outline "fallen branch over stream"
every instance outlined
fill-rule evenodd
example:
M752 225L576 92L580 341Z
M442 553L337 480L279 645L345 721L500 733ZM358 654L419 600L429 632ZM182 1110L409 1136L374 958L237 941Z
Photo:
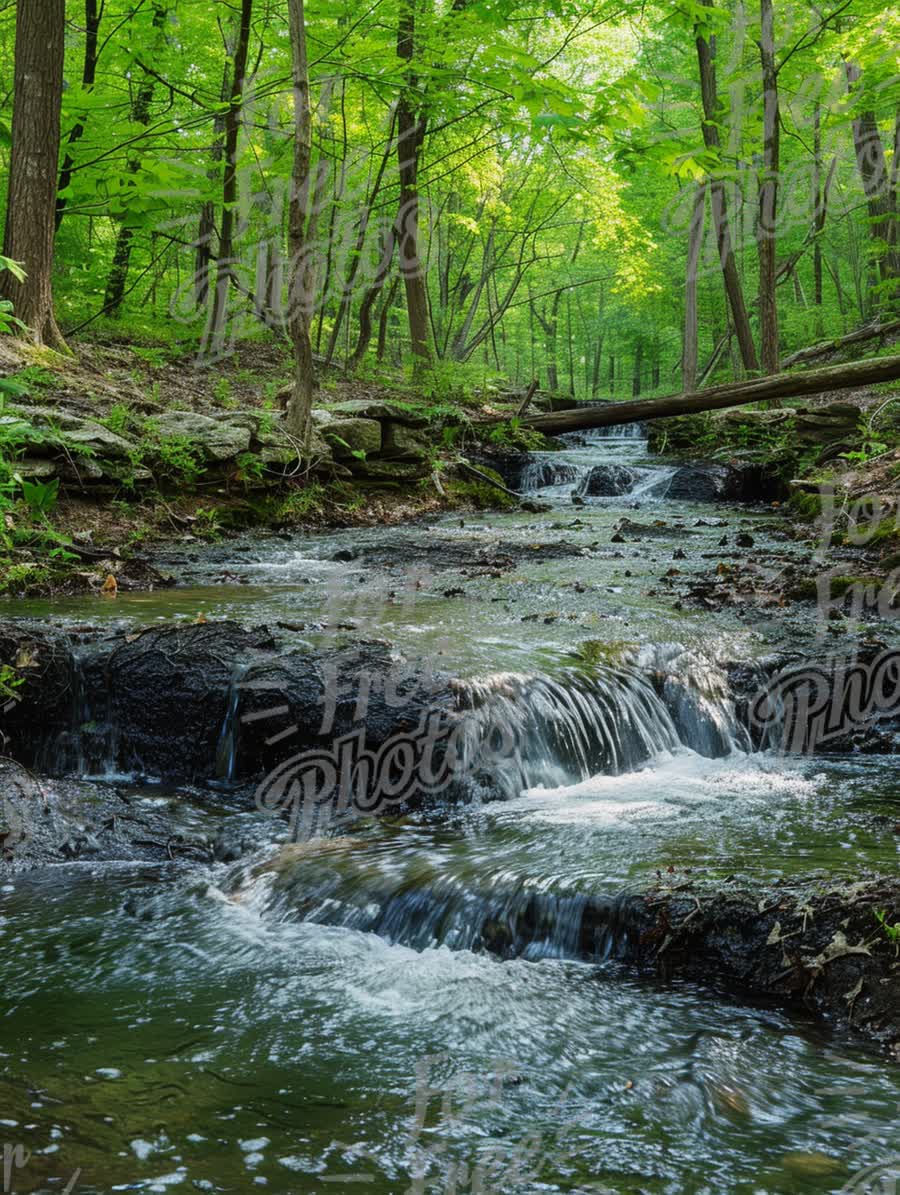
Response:
M856 388L900 379L900 356L895 355L794 373L786 373L713 387L692 393L680 393L659 398L592 406L532 416L522 420L523 426L551 435L591 428L603 427L764 402Z

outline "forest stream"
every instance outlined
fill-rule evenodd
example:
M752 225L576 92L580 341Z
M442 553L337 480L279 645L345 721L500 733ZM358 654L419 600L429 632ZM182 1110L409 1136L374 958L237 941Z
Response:
M716 984L638 975L618 957L610 934L585 958L585 909L667 875L748 876L767 884L816 873L843 878L896 872L899 840L882 827L896 812L895 783L882 755L791 756L754 748L726 685L725 666L805 646L815 633L814 613L681 607L659 580L668 569L702 576L745 535L764 577L769 552L803 554L769 510L668 496L674 469L649 454L640 426L571 436L564 450L532 456L517 480L534 512L440 516L403 526L172 545L157 562L180 578L173 590L10 603L7 616L70 629L234 623L278 627L289 643L312 650L372 638L501 700L520 747L518 765L490 778L503 800L473 799L332 829L325 837L285 847L285 823L256 811L241 784L240 668L218 732L215 773L191 785L128 772L116 747L116 726L100 728L90 692L70 733L46 741L36 767L47 790L68 782L129 808L167 809L198 837L238 824L242 845L212 861L110 861L90 856L9 876L0 892L0 929L4 937L2 1121L8 1191L289 1191L294 1192L614 1192L623 1195L786 1195L876 1189L865 1176L900 1154L900 1071L871 1046L798 1011L741 996Z

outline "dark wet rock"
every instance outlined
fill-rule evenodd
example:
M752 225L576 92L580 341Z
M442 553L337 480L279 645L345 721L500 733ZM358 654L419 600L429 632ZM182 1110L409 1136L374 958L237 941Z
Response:
M722 500L727 496L729 477L729 470L725 465L689 465L680 467L671 479L667 495L670 500L697 501L709 501Z
M764 465L753 462L731 462L727 464L711 462L690 462L678 468L672 478L667 493L669 499L699 502L716 501L756 502L776 500L784 496L784 487L774 474Z
M156 793L121 784L101 784L80 780L39 778L11 760L0 760L0 873L14 873L57 864L103 860L177 862L211 862L214 856L214 840L230 815L225 809L211 809L187 792L163 804ZM272 838L270 819L255 814L254 847ZM236 823L246 824L246 819L235 818Z
M752 536L746 532L742 532L737 535L735 542L736 546L743 548L752 548L755 542Z
M686 554L682 548L676 548L673 554L673 559L680 560L686 560Z
M534 457L528 453L505 450L493 452L469 453L467 458L472 465L479 468L488 468L497 473L507 488L521 493L524 471L533 464Z
M581 494L586 497L613 497L627 494L634 488L635 476L634 470L620 464L596 465L580 487Z
M367 748L376 749L391 735L415 729L426 707L450 708L453 696L447 679L401 659L384 643L367 643L319 652L286 648L265 628L246 629L231 622L152 628L139 634L100 635L89 645L77 644L60 633L33 633L19 628L0 625L0 651L27 679L0 714L6 753L49 774L121 772L185 782L257 780L286 758L313 747L331 748L336 738L361 731Z
M469 542L461 537L446 537L436 534L425 540L397 535L384 531L377 541L360 547L357 556L361 563L408 570L412 566L426 567L436 571L459 570L471 574L491 570L503 573L530 561L537 562L585 555L585 548L562 538L543 542L524 542L518 539L499 539L494 543L486 543L475 535ZM458 525L464 527L464 519Z
M572 465L533 457L531 462L521 478L521 486L526 492L551 486L571 484L575 482L578 476L578 469Z
M625 517L617 521L615 528L618 533L637 538L666 537L679 534L690 534L690 530L683 527L676 527L663 520L655 520L651 523L643 523Z
M894 946L886 933L879 933L876 913L884 914L889 925L900 922L900 881L889 879L857 883L793 883L766 889L692 882L681 876L651 892L627 896L609 906L587 907L582 930L583 952L591 957L606 949L644 970L724 985L732 991L761 996L814 1011L839 1029L850 1029L883 1045L900 1061L900 975Z

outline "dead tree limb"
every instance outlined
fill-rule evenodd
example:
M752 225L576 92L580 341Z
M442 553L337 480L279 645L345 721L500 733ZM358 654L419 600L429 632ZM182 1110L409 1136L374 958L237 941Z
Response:
M523 420L523 425L551 435L578 430L701 412L784 398L797 398L822 392L851 389L900 379L900 356L890 356L790 374L782 374L714 387L692 393L681 393L654 399L604 404L532 416Z

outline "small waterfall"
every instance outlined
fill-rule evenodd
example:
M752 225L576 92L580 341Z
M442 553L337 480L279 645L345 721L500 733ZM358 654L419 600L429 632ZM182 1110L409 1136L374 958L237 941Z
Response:
M105 676L92 668L93 652L72 648L70 663L70 704L69 725L55 736L49 736L42 740L35 761L35 770L48 775L74 775L93 778L111 778L120 775L120 735L113 712Z
M724 756L736 749L750 750L749 736L736 717L723 671L674 645L644 649L636 657L617 666L597 664L588 671L570 669L557 678L503 673L459 687L466 724L463 772L485 793L513 799L531 787L553 788L583 781L597 774L614 775L637 768L660 754L686 747L712 758ZM492 755L490 770L477 767L477 753L483 743L500 738L512 748Z
M216 748L215 761L215 780L210 782L214 787L231 788L236 784L240 723L241 685L248 670L249 664L240 664L235 667L229 688L225 713Z
M354 839L335 839L284 847L251 870L239 864L222 885L227 896L267 917L288 918L375 934L389 942L421 950L436 946L495 954L503 958L604 960L617 953L626 936L617 919L618 900L568 891L554 892L532 882L496 883L496 877L465 873L447 875L442 862L422 860L414 856L380 855Z
M564 487L571 489L578 481L584 470L572 464L559 463L542 455L534 455L525 466L521 474L520 488L523 493L531 493L551 487Z

